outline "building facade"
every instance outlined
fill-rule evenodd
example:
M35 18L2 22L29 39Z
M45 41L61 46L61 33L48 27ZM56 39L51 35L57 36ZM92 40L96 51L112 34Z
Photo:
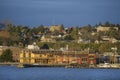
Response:
M55 64L80 64L78 65L85 64L89 64L87 65L92 64L96 64L96 55L94 54L87 54L89 53L82 54L81 51L69 51L53 50L23 50L20 54L20 63L25 64L52 64L50 65Z
M51 50L23 50L20 54L20 63L27 64L55 64L56 63L56 59L61 53L62 55L62 51L53 50L55 51Z

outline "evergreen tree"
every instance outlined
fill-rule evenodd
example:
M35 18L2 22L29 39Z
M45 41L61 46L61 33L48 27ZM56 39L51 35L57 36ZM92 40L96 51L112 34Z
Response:
M72 32L71 33L71 37L73 37L73 39L78 39L78 34L79 28L78 27L74 27Z
M104 26L106 27L110 27L110 23L108 22L109 21L105 22Z
M13 61L12 52L10 49L5 49L7 50L3 51L2 55L0 57L0 62L12 62Z
M68 40L74 40L72 36L70 35L66 35L68 36L65 36L64 40L70 41Z

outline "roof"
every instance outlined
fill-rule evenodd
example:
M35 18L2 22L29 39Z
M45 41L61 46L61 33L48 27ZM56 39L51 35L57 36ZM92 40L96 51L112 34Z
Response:
M62 53L62 51L60 50L47 50L43 49L45 50L41 49L39 50L25 50L23 51L30 52L37 54L41 54L50 53L56 54L57 53Z

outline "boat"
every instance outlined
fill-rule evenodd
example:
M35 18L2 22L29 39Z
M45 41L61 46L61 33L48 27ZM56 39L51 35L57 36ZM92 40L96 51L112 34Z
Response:
M96 66L99 68L111 68L111 65L108 63L103 63L105 64L100 64Z
M17 67L20 68L24 68L23 64L18 64Z
M111 64L111 68L117 68L115 69L120 68L120 65L118 64Z

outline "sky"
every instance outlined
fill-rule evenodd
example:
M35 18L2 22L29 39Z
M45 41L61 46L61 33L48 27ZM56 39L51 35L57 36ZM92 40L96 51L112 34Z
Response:
M10 21L15 24L18 25L24 25L32 27L35 27L41 25L41 24L46 26L63 24L65 26L84 26L88 24L94 25L99 23L100 22L104 23L107 21L114 24L120 24L120 0L0 0L0 22L2 22L6 20Z

